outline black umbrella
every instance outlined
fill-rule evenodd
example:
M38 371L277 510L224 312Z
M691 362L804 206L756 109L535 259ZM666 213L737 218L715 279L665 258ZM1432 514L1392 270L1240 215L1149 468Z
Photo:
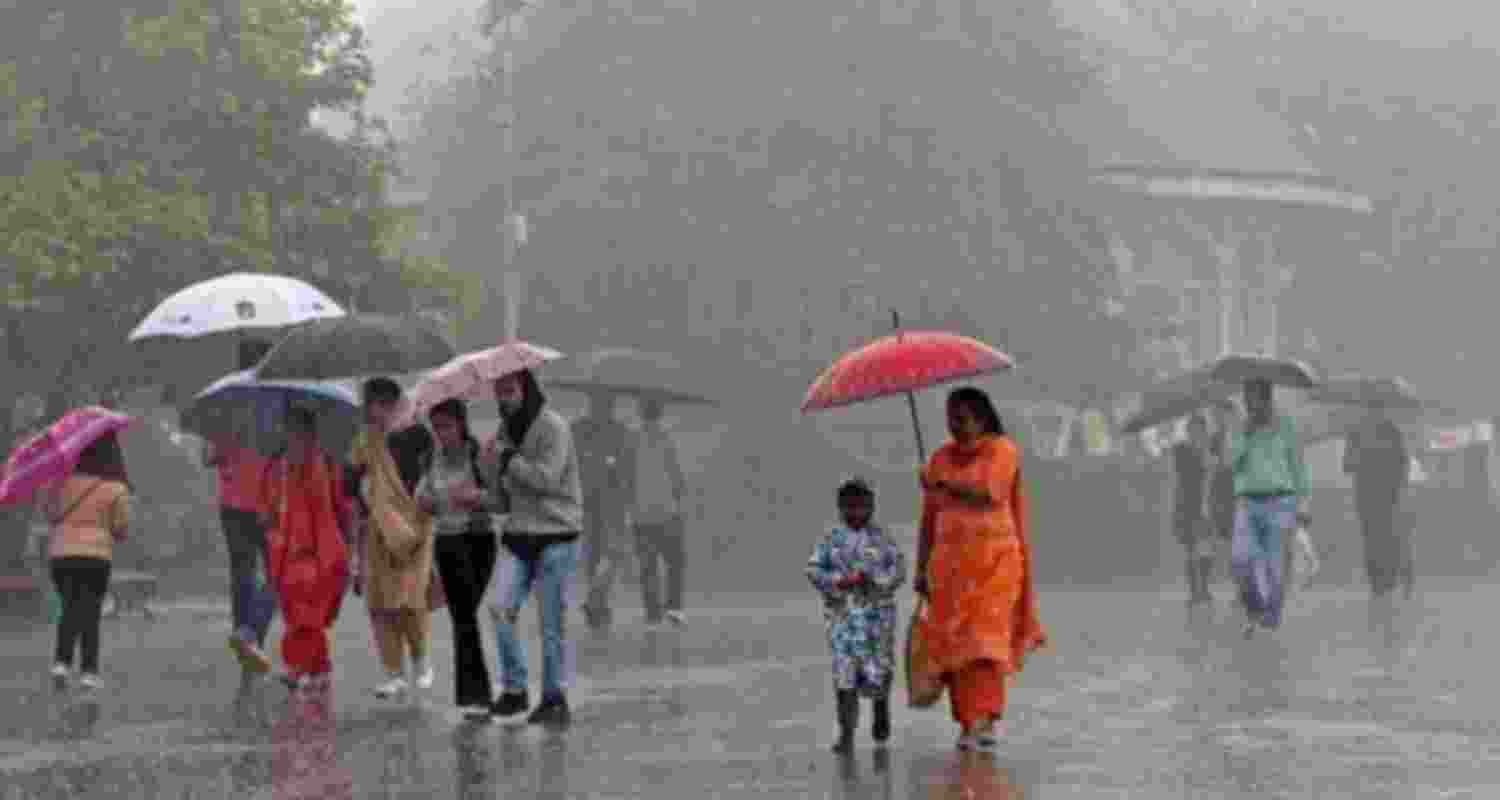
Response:
M1370 376L1358 374L1347 374L1330 378L1311 393L1311 399L1322 403L1359 406L1388 409L1419 410L1425 406L1411 385L1399 377Z
M1299 361L1256 355L1230 355L1221 358L1215 362L1209 372L1209 378L1223 383L1238 384L1261 380L1280 386L1303 389L1312 389L1319 383L1314 371L1307 365Z
M1202 408L1220 403L1227 400L1241 390L1238 384L1216 381L1211 377L1209 369L1201 368L1180 374L1149 389L1142 398L1141 409L1126 420L1120 430L1126 434L1134 434L1192 413Z
M585 368L577 373L546 380L546 386L588 394L627 395L641 400L654 399L666 404L717 406L718 402L683 385L686 373L672 356L627 349L606 349L595 351L582 359Z
M291 331L267 356L256 369L257 379L264 380L336 380L376 374L396 375L436 368L458 355L439 324L423 317L410 315L357 314L337 319L317 321Z

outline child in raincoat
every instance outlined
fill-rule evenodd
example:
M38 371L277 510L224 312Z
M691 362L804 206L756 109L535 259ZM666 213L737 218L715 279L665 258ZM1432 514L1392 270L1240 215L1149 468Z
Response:
M890 736L890 695L894 668L897 616L895 593L906 580L905 554L884 529L873 523L874 492L862 479L851 479L838 488L837 501L841 520L815 548L805 571L810 581L822 596L832 658L839 734L834 750L845 754L852 750L861 695L873 700L872 738L883 744Z

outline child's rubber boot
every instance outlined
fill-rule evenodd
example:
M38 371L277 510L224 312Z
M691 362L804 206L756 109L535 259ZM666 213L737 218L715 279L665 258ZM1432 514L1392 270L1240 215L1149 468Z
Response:
M838 738L832 749L836 753L847 755L854 752L854 742L858 721L858 695L852 690L838 690L836 694L837 700Z
M873 718L871 734L875 742L883 744L889 740L891 733L890 706L890 697L886 695L875 699L873 703Z

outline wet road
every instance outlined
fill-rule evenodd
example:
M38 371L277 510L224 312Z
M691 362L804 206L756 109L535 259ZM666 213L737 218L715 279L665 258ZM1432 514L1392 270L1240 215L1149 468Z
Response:
M410 704L379 704L367 691L379 676L361 607L347 606L337 628L335 687L327 707L289 701L278 689L236 706L238 675L223 642L224 611L210 606L174 605L163 620L105 623L106 690L93 705L53 695L43 679L51 637L46 629L7 631L0 693L0 798L477 797L601 798L900 797L1478 798L1500 796L1500 737L1496 734L1497 702L1486 681L1499 590L1456 584L1430 588L1407 610L1408 640L1401 650L1378 648L1366 636L1363 597L1357 590L1313 590L1298 599L1281 634L1247 643L1227 618L1187 631L1180 592L1096 592L1045 590L1040 600L1054 647L1033 660L1014 691L1004 743L998 754L961 756L952 749L955 732L943 713L900 710L889 753L877 752L868 742L847 762L828 753L834 712L813 595L703 598L683 631L647 630L627 608L613 637L583 642L573 728L554 734L511 723L465 725L448 709L452 677L443 669L438 689ZM446 617L438 616L437 664L451 664Z

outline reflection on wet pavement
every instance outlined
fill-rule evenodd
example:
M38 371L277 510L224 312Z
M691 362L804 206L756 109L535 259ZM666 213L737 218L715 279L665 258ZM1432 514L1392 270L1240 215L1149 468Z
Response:
M620 623L611 636L582 641L574 726L563 733L534 729L517 720L465 723L447 703L452 677L444 673L432 695L396 703L377 703L367 690L379 678L363 620L352 614L337 626L339 668L330 694L294 697L269 682L238 682L213 621L106 632L112 687L93 698L54 694L44 687L46 631L7 647L0 717L0 797L76 798L601 797L687 798L810 797L864 798L1205 797L1490 797L1500 757L1487 665L1474 648L1487 641L1489 621L1472 590L1428 594L1408 615L1410 636L1394 651L1367 643L1357 591L1308 593L1280 632L1246 641L1227 614L1186 624L1178 594L1051 592L1043 593L1043 612L1055 638L1051 651L1035 658L1014 689L1002 747L995 753L957 753L946 712L900 711L890 751L874 749L864 730L857 753L844 759L829 753L834 715L820 623L797 602L701 610L686 631ZM443 624L436 663L451 664Z

